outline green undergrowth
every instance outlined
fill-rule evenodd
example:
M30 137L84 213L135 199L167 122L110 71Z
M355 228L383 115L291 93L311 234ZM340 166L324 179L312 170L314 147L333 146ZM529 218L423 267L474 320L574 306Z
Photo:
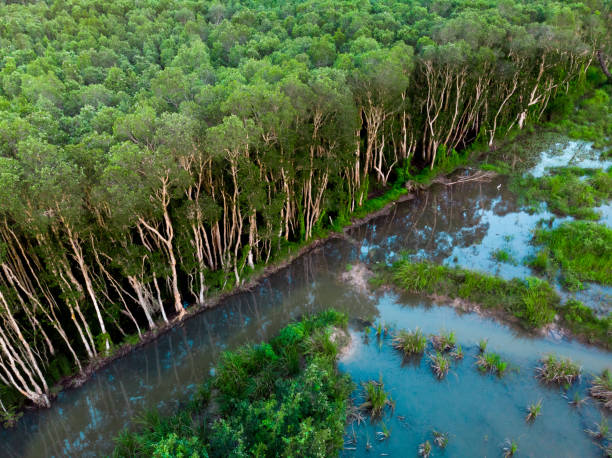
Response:
M534 236L534 243L543 247L531 262L531 266L539 270L553 272L558 268L561 272L564 284L570 290L582 289L582 281L590 281L608 285L612 284L612 229L597 223L581 221L570 221L562 224L558 227L553 229L538 229Z
M574 334L581 335L590 343L602 343L608 348L612 348L612 312L606 317L597 317L592 309L575 300L571 299L562 307L559 310L565 324Z
M338 344L331 336L334 328L347 328L347 316L331 310L289 325L268 343L244 346L238 350L224 353L217 367L216 374L200 390L190 403L173 416L164 418L152 413L141 419L142 429L137 433L125 431L118 437L114 456L183 456L187 457L266 456L335 456L342 447L349 397L354 387L348 376L339 374L336 367Z
M572 216L579 219L596 220L601 217L593 208L608 201L612 196L612 169L606 172L597 170L588 170L570 167L551 171L553 175L540 177L526 176L517 176L512 180L511 188L519 197L520 202L524 205L531 206L534 210L538 209L540 202L545 202L552 213L562 216Z
M442 266L426 261L411 262L403 259L379 274L378 280L379 284L390 282L409 292L440 295L467 300L487 309L499 309L519 319L522 326L528 329L539 328L552 322L557 314L562 324L575 335L583 338L590 343L612 348L612 315L600 318L592 310L576 300L569 300L566 304L562 304L559 296L546 281L531 277L524 279L516 279L508 280L455 267ZM486 342L482 341L481 348L484 353Z

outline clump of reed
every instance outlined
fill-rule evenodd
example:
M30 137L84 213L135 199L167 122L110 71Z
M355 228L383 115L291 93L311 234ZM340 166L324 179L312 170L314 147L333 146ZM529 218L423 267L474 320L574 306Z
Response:
M562 359L553 354L551 354L541 359L541 365L536 368L536 377L543 382L551 384L569 385L571 384L580 377L581 368L569 358Z
M378 322L375 327L375 334L378 339L385 338L390 332L390 326L386 323L384 323Z
M450 369L450 358L439 351L434 354L429 355L430 361L430 365L434 373L438 379L443 379L448 373Z
M383 421L381 427L381 431L377 431L376 433L376 437L378 441L383 441L387 439L391 436L391 431L386 425Z
M479 342L479 352L481 353L485 353L488 343L488 339L481 339Z
M610 369L605 369L601 376L595 377L589 390L590 396L602 402L604 406L608 409L612 410L612 374Z
M464 358L464 353L462 348L461 345L458 345L455 350L451 353L451 356L456 360L463 360Z
M600 423L595 423L595 429L593 430L589 429L585 430L589 435L595 439L599 440L603 440L607 438L609 434L610 430L608 421L606 417L602 414Z
M448 433L445 433L434 430L433 432L434 440L434 444L439 447L443 449L447 448L448 442Z
M410 356L420 354L424 352L426 346L427 340L425 336L419 328L417 328L413 331L400 330L393 338L392 345L395 349L401 352L406 356Z
M533 403L528 406L527 411L526 421L529 422L535 421L535 420L541 413L542 404L542 400L540 400L536 403Z
M427 458L431 456L432 450L431 442L427 441L421 444L420 444L418 449L418 453L420 457Z
M383 414L385 407L390 406L393 410L394 406L394 402L384 389L384 385L382 379L379 381L369 381L363 384L363 392L365 400L361 405L360 409L368 411L372 418L379 418Z
M504 375L508 367L508 362L503 360L499 354L491 352L485 352L477 356L476 366L483 372L488 372L496 374L500 377Z
M503 453L503 457L506 458L513 456L517 453L518 449L518 445L516 441L507 439L504 444L502 448Z
M454 332L450 331L451 332L442 332L438 335L431 335L431 341L434 347L437 352L446 352L450 351L454 349L456 344L456 338Z
M582 397L578 391L576 391L573 396L569 403L572 406L578 408L582 407L587 401L587 397ZM570 399L565 395L563 396L567 398L565 399Z

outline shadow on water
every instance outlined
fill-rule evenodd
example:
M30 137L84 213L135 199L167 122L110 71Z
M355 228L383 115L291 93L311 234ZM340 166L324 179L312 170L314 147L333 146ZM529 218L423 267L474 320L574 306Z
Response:
M414 200L395 206L392 212L352 231L348 240L334 240L300 258L247 293L235 295L216 308L197 315L150 344L110 364L80 388L62 392L50 409L27 413L13 430L0 430L0 456L98 456L113 451L112 438L143 410L154 408L168 414L188 399L200 382L210 374L222 351L247 343L265 341L294 318L333 306L350 314L355 343L351 352L339 365L358 382L381 375L397 404L395 416L383 419L393 432L387 441L377 442L374 436L381 426L364 426L358 433L357 451L344 453L363 455L368 434L377 451L398 455L415 454L418 444L431 437L431 428L450 432L448 456L498 455L504 438L517 439L521 451L528 455L583 456L599 454L583 430L600 417L594 405L574 411L557 390L540 387L532 375L539 356L552 351L578 360L587 372L597 372L612 364L611 354L569 341L532 337L474 314L458 313L455 309L413 296L370 292L340 279L348 264L388 262L407 252L441 262L511 277L533 274L521 261L533 252L530 233L539 219L551 216L546 213L530 215L519 207L503 176L488 183L468 183L451 186L437 185ZM363 344L360 322L373 319L407 328L419 326L427 333L453 329L466 354L464 361L454 367L447 379L437 383L424 358L406 365L389 345ZM489 346L508 360L517 369L501 380L479 374L473 366L478 339L489 338ZM526 405L543 398L543 414L531 427L524 422ZM606 289L583 292L591 306L609 303ZM500 263L491 256L496 249L508 250L517 263ZM610 221L609 205L602 220ZM586 381L577 388L585 395Z

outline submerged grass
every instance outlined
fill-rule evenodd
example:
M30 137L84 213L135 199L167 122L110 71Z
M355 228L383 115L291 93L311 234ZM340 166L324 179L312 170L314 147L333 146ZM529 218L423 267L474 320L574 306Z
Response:
M339 374L336 368L337 344L332 337L332 328L346 328L347 316L333 311L328 311L289 325L268 343L246 346L222 356L215 375L208 383L210 389L205 389L187 406L174 416L163 418L156 414L148 415L138 433L125 431L118 437L114 456L209 456L213 457L236 456L333 456L342 448L349 396L354 387L348 376Z
M581 368L569 358L564 359L560 358L553 354L545 356L541 361L541 365L536 368L536 377L543 382L549 384L570 385L580 377Z
M540 229L535 232L534 243L538 245L544 246L544 253L560 268L566 284L571 289L581 288L580 281L591 281L608 285L612 284L612 229L596 223L579 221L566 222L554 229Z

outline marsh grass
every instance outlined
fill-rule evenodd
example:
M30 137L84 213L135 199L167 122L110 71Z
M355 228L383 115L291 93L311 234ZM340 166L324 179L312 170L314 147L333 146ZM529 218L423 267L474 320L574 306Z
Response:
M561 216L572 216L577 219L592 220L597 220L601 217L593 208L612 198L612 173L594 170L589 170L572 167L565 167L552 170L552 174L541 177L525 176L515 176L509 187L519 196L519 201L524 205L537 209L540 202L545 202L552 213Z
M419 445L418 451L418 455L421 457L426 458L430 457L432 452L432 448L431 444L428 440L423 443Z
M381 377L381 381L373 381L373 380L363 383L363 395L365 400L363 404L361 404L360 409L367 411L372 418L378 419L382 416L386 407L388 406L393 410L395 405L392 399L384 389L384 385Z
M536 403L531 403L527 408L527 412L526 421L529 422L533 422L541 413L542 404L542 400L540 400Z
M383 441L387 439L391 436L391 431L386 425L383 421L381 424L381 431L377 431L376 433L376 437L378 441Z
M502 450L504 458L506 458L514 456L518 451L518 444L513 440L506 439L506 440L502 448Z
M438 351L436 354L429 354L430 366L432 370L438 379L442 379L449 373L450 367L451 362L449 357Z
M484 353L486 350L488 343L488 339L481 339L479 342L478 346L479 350L480 353Z
M477 356L476 364L481 372L486 372L493 373L501 377L505 374L508 368L508 362L503 360L499 354L490 352L486 352Z
M612 374L610 369L605 369L600 376L595 377L589 390L590 396L596 399L601 402L607 409L612 410Z
M506 263L514 265L518 265L516 260L512 255L511 253L504 249L500 248L492 252L492 258L498 262Z
M600 423L595 423L595 427L593 430L589 429L584 430L592 437L597 440L603 440L609 437L610 429L609 424L606 417L602 413Z
M534 236L534 244L543 246L549 257L560 269L566 285L570 289L578 289L582 287L581 282L590 281L608 285L612 284L612 229L596 223L581 221L570 221L562 224L558 227L553 229L538 229Z
M419 328L417 328L413 331L400 330L393 339L392 346L399 351L405 356L411 356L421 354L425 351L427 340L425 336Z
M570 385L580 377L581 368L569 358L564 359L560 358L553 354L551 354L541 359L541 365L536 368L536 377L541 381L549 384Z
M574 407L579 408L583 406L587 401L587 397L582 397L578 391L575 391L573 397L568 403Z
M580 302L573 299L569 299L566 304L558 309L565 326L570 329L573 333L583 335L590 343L600 343L606 346L607 348L612 349L612 313L605 317L598 317L593 310Z
M432 335L430 338L433 346L437 352L448 352L454 349L456 344L456 337L454 331L447 332L443 331L437 335Z
M375 326L374 328L375 334L378 339L383 339L387 337L390 333L391 327L390 329L390 325L386 323L378 322Z
M527 328L536 328L553 321L555 313L555 307L560 301L559 297L547 282L534 278L506 280L498 277L482 274L464 269L438 265L427 261L414 262L403 260L393 265L391 269L393 282L398 286L410 292L443 295L453 298L461 298L478 304L485 308L501 308L518 318L523 326Z
M434 439L434 444L440 448L444 449L447 447L449 439L448 433L445 433L434 430L432 433L433 433Z
M426 261L417 261L401 260L387 270L385 278L401 288L413 293L433 294L466 300L479 305L484 309L496 309L518 318L520 324L527 329L536 329L553 322L558 312L567 326L573 333L584 336L590 343L596 343L612 348L612 314L607 317L599 318L589 308L574 300L569 300L566 305L560 305L561 299L548 282L534 277L508 280L464 269L439 265ZM605 250L612 250L612 239L609 245Z
M456 360L463 360L464 358L464 353L462 348L461 345L458 345L455 350L451 353L451 356Z

